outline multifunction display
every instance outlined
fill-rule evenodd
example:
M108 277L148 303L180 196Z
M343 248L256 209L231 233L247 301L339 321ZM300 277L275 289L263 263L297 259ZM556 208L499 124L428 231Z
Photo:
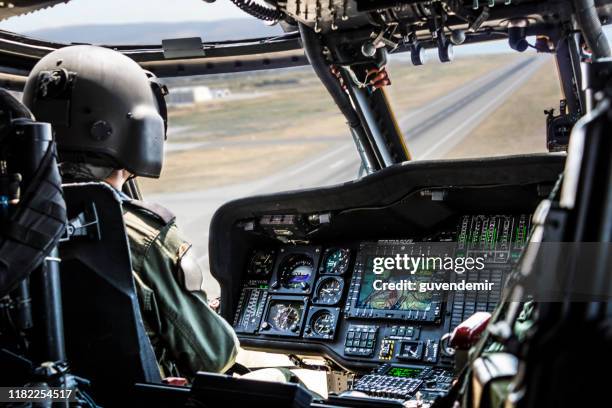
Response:
M420 257L424 254L431 254L434 246L409 242L393 241L376 243L362 243L355 264L345 311L347 317L352 317L422 321L434 322L440 318L443 294L435 291L426 291L410 290L408 286L396 288L409 279L416 285L427 282L442 281L445 276L433 269L429 269L426 265L414 271L382 268L382 271L375 271L375 261L379 259L400 257L407 255L413 257ZM438 246L437 250L443 252L444 246ZM396 287L390 286L396 282Z

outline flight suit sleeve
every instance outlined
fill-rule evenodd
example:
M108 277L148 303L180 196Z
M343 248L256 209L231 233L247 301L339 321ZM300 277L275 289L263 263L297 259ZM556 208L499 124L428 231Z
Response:
M163 229L147 249L138 272L139 276L154 292L159 316L159 337L166 345L181 373L191 377L198 371L223 372L233 365L238 349L238 340L231 326L208 306L206 295L196 283L201 281L202 275L189 245L180 239L176 225L172 224L167 228ZM182 241L178 247L172 242Z

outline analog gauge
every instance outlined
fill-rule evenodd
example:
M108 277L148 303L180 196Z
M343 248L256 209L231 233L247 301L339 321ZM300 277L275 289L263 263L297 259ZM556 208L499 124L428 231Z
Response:
M328 310L323 310L314 315L311 323L312 331L316 334L322 336L332 336L335 328L335 318Z
M282 332L295 332L299 331L300 324L303 308L300 304L284 303L274 303L270 308L267 321L275 331Z
M301 288L301 289L306 290L310 287L308 283L314 271L313 263L313 259L309 256L302 254L293 254L286 257L280 265L280 282L283 287L289 289Z
M343 286L343 282L340 278L334 277L327 277L322 279L318 282L314 300L316 304L334 305L339 302L342 295Z
M304 337L309 338L327 340L333 340L335 332L339 319L340 307L318 306L311 306L306 320L307 324L304 331Z
M350 251L347 249L332 249L327 251L324 259L323 266L323 272L327 274L343 274L348 268L350 260Z
M248 267L248 271L249 275L260 276L265 276L269 275L272 271L274 264L274 251L269 251L259 250L255 251L251 259Z

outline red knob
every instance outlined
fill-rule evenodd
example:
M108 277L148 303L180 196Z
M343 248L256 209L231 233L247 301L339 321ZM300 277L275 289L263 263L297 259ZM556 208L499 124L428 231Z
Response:
M477 312L457 326L453 331L450 337L449 342L450 347L459 350L467 350L479 340L482 333L486 328L491 317L491 314L487 312Z
M163 379L163 383L170 385L177 386L187 386L188 382L186 378L180 377L167 377Z

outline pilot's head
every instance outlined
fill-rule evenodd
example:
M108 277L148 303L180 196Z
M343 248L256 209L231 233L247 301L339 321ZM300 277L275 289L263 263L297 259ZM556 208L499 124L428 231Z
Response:
M23 102L31 109L37 120L51 123L54 130L63 173L74 179L122 180L131 175L158 178L161 172L166 134L166 108L164 97L166 90L135 62L121 53L105 48L86 45L64 47L50 53L40 60L31 71L24 89Z

